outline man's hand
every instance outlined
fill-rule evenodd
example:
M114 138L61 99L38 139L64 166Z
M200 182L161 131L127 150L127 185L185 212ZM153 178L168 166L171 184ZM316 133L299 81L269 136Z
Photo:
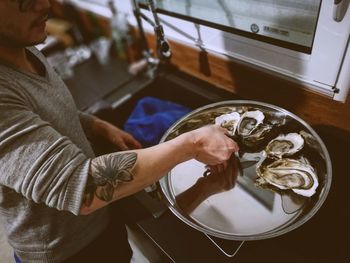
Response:
M216 165L221 164L228 160L233 152L239 151L238 145L231 139L227 136L228 130L218 125L209 125L190 132L193 137L192 138L196 153L195 159L206 164L211 165Z
M199 178L196 183L176 197L176 201L178 205L185 213L189 214L204 201L209 197L215 194L226 191L232 189L235 185L238 173L238 161L233 153L229 160L221 164L213 166L209 166L204 176Z
M203 187L202 191L206 192L208 196L225 191L227 191L234 187L239 172L238 169L238 160L233 153L229 160L221 164L213 166L207 166L208 168L205 174L205 176L200 178L199 181L202 181Z
M132 135L128 133L123 131L115 126L107 122L100 119L95 119L92 125L92 130L93 136L102 137L114 145L120 150L124 151L125 150L138 149L142 148L142 146Z

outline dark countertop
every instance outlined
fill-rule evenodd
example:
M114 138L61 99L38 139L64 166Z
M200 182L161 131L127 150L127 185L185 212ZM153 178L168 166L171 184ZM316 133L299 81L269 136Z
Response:
M333 167L333 177L331 189L327 199L319 211L301 227L281 236L265 240L244 242L245 243L234 258L225 257L220 250L211 243L205 235L191 228L183 223L168 210L156 220L143 204L148 200L141 201L136 197L126 198L123 202L127 208L131 222L136 223L168 256L168 261L183 262L257 262L282 262L286 263L305 262L311 263L334 262L342 262L346 257L350 242L350 220L347 201L348 188L350 184L348 151L350 147L350 135L333 127L321 126L313 126L315 130L323 140L330 154ZM155 91L151 88L144 88L151 82L145 78L134 79L127 73L125 64L117 62L111 64L103 69L94 62L90 62L78 66L74 79L65 82L70 88L79 108L85 109L101 99L113 104L113 101L128 94L140 94L116 109L119 114L127 116L132 108L136 99L154 92L173 98L177 96L190 100L185 103L193 103L194 108L206 103L212 91L214 100L220 100L220 92L210 89L201 96L199 90L190 87L196 81L191 81L186 84L186 90L179 95L173 94L174 88L167 84L168 91L158 89L165 84L161 81L152 86L158 86ZM218 241L232 251L239 245L237 241ZM186 92L194 97L189 99ZM155 200L150 198L150 205ZM221 99L227 99L224 94Z
M65 82L69 88L74 98L79 109L84 110L93 105L97 102L117 89L127 84L132 78L127 69L127 64L124 60L112 59L105 65L101 66L93 55L90 59L78 65L74 69L74 75L71 79L66 79Z

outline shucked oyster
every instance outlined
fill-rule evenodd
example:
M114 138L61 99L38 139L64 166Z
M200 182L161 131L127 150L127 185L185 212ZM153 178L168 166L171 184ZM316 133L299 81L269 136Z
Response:
M239 122L237 126L237 133L242 136L247 136L251 134L261 123L263 123L265 117L263 113L261 111L257 110L255 111L248 111L244 113L241 117Z
M216 116L215 123L216 124L218 124L227 129L230 136L234 136L238 124L240 119L240 114L236 112L231 112L233 113L224 114L217 117Z
M302 136L297 133L290 133L286 135L280 135L276 138L269 142L269 144L267 145L265 150L268 156L274 157L281 158L284 156L288 156L292 155L296 153L303 148L304 144L304 140Z
M260 124L259 127L254 130L254 132L247 136L242 136L241 140L243 145L254 149L259 146L260 146L260 144L264 143L271 133L272 129L274 126L267 124Z
M259 152L266 148L266 144L273 138L277 136L281 132L281 128L286 122L286 117L283 113L267 111L263 111L264 118L262 123L259 124L249 135L245 136L241 136L240 141L243 150L247 152Z
M268 184L272 185L280 189L284 190L289 189L298 194L308 197L312 196L315 192L318 186L318 179L314 169L308 164L298 160L290 159L280 159L266 166L262 165L257 167L257 173L259 177L256 181L257 184L261 186Z

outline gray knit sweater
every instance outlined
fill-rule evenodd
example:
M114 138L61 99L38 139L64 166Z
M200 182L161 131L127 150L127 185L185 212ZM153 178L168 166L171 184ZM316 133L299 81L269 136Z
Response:
M57 75L48 65L44 57L36 49L30 48L28 51L35 55L46 67L46 76L43 77L13 68L8 65L0 64L0 216L5 225L9 242L23 262L27 263L52 262L60 262L77 252L99 235L105 228L109 221L106 209L102 209L88 216L78 216L87 179L90 160L95 156L84 133L84 126L87 130L91 121L89 116L78 112L72 97L62 80Z

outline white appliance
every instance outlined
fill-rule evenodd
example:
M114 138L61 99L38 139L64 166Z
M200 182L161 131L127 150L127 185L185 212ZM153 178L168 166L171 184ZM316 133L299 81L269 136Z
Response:
M200 43L205 49L237 59L252 66L303 84L308 87L339 101L345 101L350 87L350 50L349 46L350 22L349 0L216 0L157 0L157 5L167 38L176 40L192 45ZM70 0L70 1L108 17L111 15L107 5L108 0ZM129 19L132 24L136 25L131 6L130 1L120 0L114 0L119 11L129 14ZM153 33L153 28L145 23L145 30ZM143 12L152 19L151 13Z

